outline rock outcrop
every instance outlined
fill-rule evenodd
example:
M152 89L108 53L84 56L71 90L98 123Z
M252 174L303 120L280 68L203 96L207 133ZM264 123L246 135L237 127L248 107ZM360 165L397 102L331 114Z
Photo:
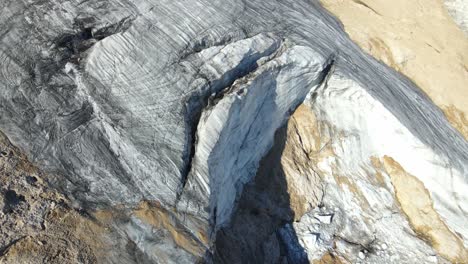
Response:
M0 170L4 212L1 221L19 230L26 217L28 227L13 236L2 226L0 260L5 262L158 263L340 263L373 262L381 263L446 262L461 263L467 259L468 143L466 139L466 37L452 24L433 26L449 16L439 9L435 20L419 31L404 19L402 31L418 38L396 38L394 46L387 44L389 35L383 12L391 12L382 1L322 2L343 21L345 28L315 0L257 1L174 1L126 0L7 1L1 4L0 33L0 129L22 153L3 162L7 169ZM334 12L348 4L368 16L378 16L365 38L350 30L347 13ZM36 168L34 175L13 164L19 160ZM370 43L369 56L347 36L345 29L358 44ZM404 13L395 13L395 20L412 15L413 2ZM427 47L411 49L426 37ZM356 29L369 24L356 19ZM441 84L451 87L450 93L444 93ZM422 90L400 73L407 74ZM441 43L441 32L449 36ZM50 191L51 198L39 196ZM436 60L439 65L425 67Z
M449 7L450 13L455 15L460 26L464 30L468 5L465 1L450 1L432 0L421 2L400 0L391 2L382 0L355 0L351 1L329 0L321 0L325 7L340 19L346 31L354 41L367 52L387 65L404 74L417 84L443 111L449 121L464 137L468 139L468 108L466 102L468 91L465 86L468 81L468 59L466 51L468 47L467 35L456 25L445 8L444 3Z
M305 214L293 226L300 241L308 253L311 260L317 259L329 252L354 263L361 261L395 263L411 263L415 258L422 262L437 261L437 254L454 263L462 263L468 254L464 245L466 214L464 191L467 187L465 181L465 169L440 156L420 141L406 128L384 107L374 99L358 84L342 76L340 72L335 72L322 89L309 101L310 109L316 115L307 126L314 125L320 131L319 150L310 152L315 161L308 163L322 180L324 187L316 185L316 192L324 191L320 206L316 207ZM451 175L447 179L439 175ZM309 141L313 141L314 137L309 136ZM356 112L350 109L361 109Z

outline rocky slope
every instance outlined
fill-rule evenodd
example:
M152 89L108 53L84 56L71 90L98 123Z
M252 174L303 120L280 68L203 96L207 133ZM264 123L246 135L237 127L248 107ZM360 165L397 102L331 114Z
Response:
M451 24L443 48L424 61L419 49L405 46L411 39L396 44L414 53L414 64L419 65L436 60L442 65L456 60L451 72L434 67L411 67L409 59L400 69L388 61L394 58L383 53L370 53L412 78L426 93L404 76L367 54L350 39L339 22L316 1L157 1L145 0L33 1L21 0L0 3L4 15L0 19L0 129L19 150L3 139L6 158L2 158L2 216L0 261L7 263L65 262L80 263L368 263L463 263L468 257L466 245L468 146L464 113L466 69L464 59L467 42L460 30ZM380 12L367 2L353 1L354 5L374 15ZM443 93L439 85L427 85L431 80L450 85L452 93ZM412 31L423 36L440 33L429 28ZM350 31L345 18L338 15L353 39L362 44ZM420 84L423 75L433 78ZM333 5L324 1L326 7L333 11Z
M44 181L44 175L36 168L15 148L11 144L4 135L0 134L0 178L2 195L0 199L0 206L2 210L0 214L0 256L0 263L62 263L71 261L75 262L90 263L96 262L99 256L109 249L105 227L95 223L84 217L82 212L70 208L69 201L63 196L46 185Z

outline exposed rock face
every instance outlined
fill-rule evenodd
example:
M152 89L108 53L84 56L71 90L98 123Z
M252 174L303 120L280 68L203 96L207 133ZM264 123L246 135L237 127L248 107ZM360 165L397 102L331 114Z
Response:
M16 210L48 187L58 198L41 201L44 206L28 208L33 218L29 223L46 222L43 215L61 198L60 214L77 216L72 220L24 230L27 237L1 239L4 244L15 243L0 250L5 262L31 262L39 255L45 263L62 245L53 241L48 251L42 251L34 242L48 231L74 246L55 262L191 263L196 262L234 263L375 262L395 263L463 261L467 259L468 143L460 133L465 133L465 93L460 83L466 81L465 52L468 44L455 27L452 42L453 52L438 50L431 41L429 47L442 55L435 55L430 59L457 61L451 72L435 70L441 80L459 92L450 95L421 84L428 97L408 79L366 54L350 40L338 22L315 1L191 1L111 0L30 2L24 0L1 3L4 15L0 19L0 130L35 164L50 186L41 183L40 190L27 187L5 189L3 202L6 212ZM379 11L366 2L353 1L361 8L379 15ZM404 66L405 72L419 84L420 78ZM379 50L389 51L375 38ZM8 217L1 220L13 224L16 218ZM431 100L444 107L445 116ZM396 64L405 66L406 55ZM433 75L435 67L421 74ZM419 194L413 204L411 192ZM30 248L31 256L20 254ZM8 168L18 174L22 168ZM441 103L438 96L450 99Z
M465 196L465 168L461 167L435 153L412 135L382 104L376 101L358 84L346 78L339 72L335 72L326 83L309 102L311 110L318 116L310 121L317 126L323 138L329 140L321 142L323 154L315 152L312 156L319 155L320 159L311 165L320 176L325 187L316 187L318 191L325 189L321 207L317 207L303 215L301 219L293 225L300 241L309 254L310 259L317 259L330 250L336 255L355 263L363 259L372 262L381 261L387 263L410 263L415 259L424 262L431 261L437 253L454 263L466 259L466 252L462 238L466 237L465 225L466 219ZM439 175L450 175L449 180ZM435 252L427 245L434 246ZM408 232L412 227L415 232ZM350 109L361 109L356 112Z
M409 77L442 109L450 122L464 137L468 139L468 107L466 100L468 93L466 86L468 82L468 59L467 54L468 46L467 35L459 29L447 11L442 0L429 0L424 2L399 0L394 1L376 0L354 0L350 1L332 0L321 0L325 7L340 19L350 37L366 51L384 63ZM451 14L455 14L462 26L466 20L467 1L445 1Z

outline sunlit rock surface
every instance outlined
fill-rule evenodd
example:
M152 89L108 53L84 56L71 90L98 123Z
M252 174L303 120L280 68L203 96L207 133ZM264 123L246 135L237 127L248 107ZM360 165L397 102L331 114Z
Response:
M366 54L349 39L339 23L315 1L152 1L148 0L32 1L8 1L1 2L0 33L0 130L41 169L52 187L66 195L72 208L107 231L106 235L92 234L112 245L102 255L90 250L82 263L192 263L196 262L235 263L296 263L323 261L396 263L466 261L468 144L461 134L451 126L441 110L409 80ZM7 253L20 250L22 244L10 241L0 249L7 262L15 261ZM412 191L419 194L414 203L408 201Z
M427 0L423 2L400 0L391 1L379 0L352 0L348 1L336 0L320 0L324 7L339 19L343 24L345 30L354 41L365 51L384 63L405 75L415 82L444 113L451 124L468 140L468 105L466 101L468 94L466 87L468 80L468 55L466 51L468 47L467 35L461 30L468 14L468 2L464 0Z

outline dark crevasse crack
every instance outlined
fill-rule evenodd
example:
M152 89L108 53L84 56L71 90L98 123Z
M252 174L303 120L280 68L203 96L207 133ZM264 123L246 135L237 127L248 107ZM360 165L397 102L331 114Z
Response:
M188 124L188 127L191 127L190 132L186 141L186 142L190 142L188 149L184 158L184 160L187 160L186 165L183 170L181 174L182 175L181 184L177 192L176 199L178 201L182 193L185 188L188 178L188 176L192 168L193 159L195 154L195 149L197 141L196 133L197 135L197 129L201 115L201 111L196 111L194 118L187 118L187 123L191 122L191 124Z
M234 41L236 40L237 41L241 39L237 39L231 35L227 35L222 38L217 40L214 40L209 37L211 36L205 36L193 42L188 44L181 53L178 62L185 60L189 57L202 51L216 46L224 46L228 45Z
M60 36L55 40L55 45L63 53L63 61L67 61L78 62L86 51L99 41L105 39L105 38L115 34L125 32L136 18L134 17L126 17L117 22L105 27L95 28L89 25L85 26L83 21L77 21L75 24L76 29L74 33L67 33Z
M213 34L207 34L197 38L195 40L191 41L180 51L179 56L177 60L177 64L185 60L191 56L199 53L207 49L215 47L224 47L236 42L247 39L253 37L253 36L247 33L242 27L237 30L229 33L220 37Z
M102 28L98 29L93 33L93 37L98 40L101 40L107 37L118 33L122 33L128 30L132 24L136 17L132 17L130 16L122 19L118 22Z
M346 243L352 245L359 247L362 251L364 250L369 253L371 253L375 252L374 244L377 240L376 236L374 234L374 238L369 242L365 244L354 241L336 234L334 234L333 237Z
M327 65L322 71L319 81L319 86L316 90L311 93L311 97L310 99L313 104L318 94L317 91L319 89L326 89L329 80L333 74L335 70L337 62L338 56L337 54L332 54L328 60Z
M332 54L328 60L327 66L322 70L321 77L319 82L322 86L326 86L327 85L329 80L333 74L334 71L336 66L337 56L338 55Z
M94 21L88 21L84 19L76 19L72 30L57 36L51 41L54 45L54 53L37 61L31 61L23 64L36 86L52 87L57 86L50 82L57 76L64 75L63 70L64 66L70 62L78 65L81 60L86 57L87 51L91 48L98 42L112 35L124 32L131 26L136 17L130 16L104 27L99 27L93 26Z
M223 85L227 87L216 93L208 98L208 107L212 107L216 105L225 95L230 94L236 92L239 94L243 94L243 89L240 89L241 85L246 83L257 76L253 76L260 65L255 64L252 69L244 71L241 75L232 82L226 85ZM264 55L258 58L257 61L258 61L262 58L268 58L261 64L264 64L277 58L283 54L286 50L283 39L282 44L277 46L270 52L267 51ZM232 84L236 83L236 85Z

